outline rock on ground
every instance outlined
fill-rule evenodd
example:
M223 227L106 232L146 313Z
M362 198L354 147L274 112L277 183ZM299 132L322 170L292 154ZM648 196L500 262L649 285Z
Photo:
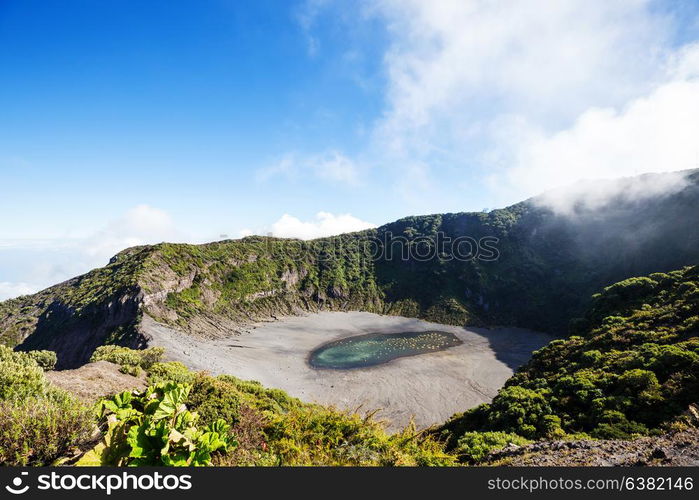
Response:
M695 429L673 432L657 437L646 437L633 440L620 440L598 441L593 440L541 442L519 447L512 446L491 454L486 460L486 465L535 466L699 466L699 429Z

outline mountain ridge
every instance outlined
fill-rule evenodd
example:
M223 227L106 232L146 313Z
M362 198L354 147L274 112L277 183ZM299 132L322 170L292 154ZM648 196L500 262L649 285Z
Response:
M195 336L213 336L239 330L256 321L317 310L357 310L422 318L441 323L464 325L512 325L559 333L565 332L570 321L581 315L595 290L629 277L667 271L699 262L699 171L686 172L686 185L673 194L658 194L638 200L624 198L623 193L600 210L583 207L573 216L558 214L535 198L486 213L472 212L407 217L378 228L308 241L257 236L198 245L164 243L131 248L118 253L107 265L40 292L0 303L0 342L20 350L47 349L58 352L59 368L75 367L87 361L95 348L108 342L135 348L146 346L149 337L138 327L143 314ZM484 237L496 241L497 259L458 259L460 253L448 242L466 238L479 243ZM389 250L408 251L408 259L386 257ZM416 258L420 251L427 251L431 258Z

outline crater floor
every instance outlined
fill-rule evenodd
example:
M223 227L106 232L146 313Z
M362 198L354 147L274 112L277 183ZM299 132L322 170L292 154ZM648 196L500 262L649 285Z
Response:
M442 422L454 414L491 400L514 370L529 359L532 352L554 339L549 335L518 328L465 328L435 324L415 319L360 312L323 312L304 316L287 317L273 322L259 323L243 334L211 340L204 340L185 335L144 316L143 329L152 339L149 345L165 347L167 359L180 361L195 370L205 370L213 374L230 374L243 379L257 380L266 386L279 388L300 399L362 412L380 409L378 417L387 421L389 430L397 430L407 425L412 417L419 428ZM308 364L308 355L320 345L352 336L381 333L435 331L451 332L464 343L445 350L396 359L385 364L348 370L316 370Z

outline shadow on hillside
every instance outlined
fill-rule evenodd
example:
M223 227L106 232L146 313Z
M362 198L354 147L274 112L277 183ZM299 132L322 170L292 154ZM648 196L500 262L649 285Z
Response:
M54 301L39 317L34 330L16 349L22 351L46 349L56 352L58 361L56 369L70 369L77 368L88 362L96 348L109 342L113 343L118 337L118 344L133 348L145 348L145 340L138 335L116 337L121 332L134 331L138 316L139 306L137 300L116 300L90 307L79 314L73 309L64 305L59 301Z
M487 339L490 348L495 355L496 359L515 371L530 360L533 352L548 344L550 342L561 337L553 335L520 328L506 327L489 329L485 328L474 328L466 327L466 329L475 333Z

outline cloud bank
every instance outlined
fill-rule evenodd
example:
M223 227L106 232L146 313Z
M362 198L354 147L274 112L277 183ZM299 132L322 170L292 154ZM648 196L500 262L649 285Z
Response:
M36 287L26 283L20 283L0 282L0 302L8 299L16 297L33 293L37 291Z
M336 215L328 212L318 212L313 220L307 221L303 221L289 214L285 214L267 229L261 231L257 231L257 234L271 234L272 236L284 238L297 238L305 240L353 232L376 227L375 224L361 220L349 214L340 214ZM241 236L248 236L255 233L254 231L247 229L241 232Z
M152 244L167 241L182 241L187 239L180 231L176 229L175 224L170 215L164 211L144 204L132 208L119 218L108 223L105 228L85 240L85 254L92 259L102 261L109 258L125 248L147 244Z
M511 203L581 179L614 178L644 173L675 171L696 167L699 160L699 51L696 39L678 43L679 26L698 21L679 17L692 15L691 10L677 15L667 5L649 0L622 0L591 4L586 0L530 1L444 0L436 3L419 0L366 0L356 22L379 18L384 23L389 41L383 57L386 80L382 115L374 122L370 150L371 163L395 170L394 183L409 196L415 196L415 188L428 187L434 192L450 190L461 172L474 185L486 189L497 204Z
M680 61L682 71L674 72L668 82L658 86L648 95L632 100L621 108L592 108L581 114L570 128L548 134L528 125L514 123L507 129L508 134L500 139L504 151L509 152L507 167L491 176L489 180L494 190L522 190L533 195L538 190L573 184L581 180L602 179L637 175L650 172L669 172L699 167L699 78L699 65L694 66L694 72L688 72L689 66L696 64L699 46L693 46ZM648 184L642 190L643 180L633 191L640 195L658 193L661 186ZM554 206L566 209L565 200L561 199ZM667 183L668 189L675 189L679 184L675 181ZM591 198L600 199L600 192L589 192Z
M132 246L157 243L165 241L188 241L187 237L176 229L174 222L168 213L148 205L139 205L129 210L121 216L107 223L104 228L85 238L57 240L10 240L0 241L0 301L10 298L35 292L89 271L94 268L106 265L109 259L118 252Z

